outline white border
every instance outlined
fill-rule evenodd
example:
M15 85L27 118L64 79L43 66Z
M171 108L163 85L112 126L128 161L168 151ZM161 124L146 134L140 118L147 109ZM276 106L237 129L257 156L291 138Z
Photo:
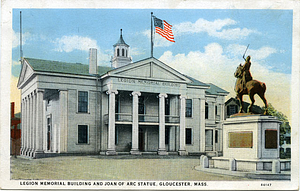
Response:
M10 163L9 148L8 144L10 140L9 138L10 114L10 99L10 83L6 82L10 79L12 59L11 61L12 49L12 8L104 8L120 8L124 9L143 8L155 8L159 9L163 8L176 9L264 9L289 9L293 10L293 48L292 52L293 56L292 77L292 119L291 123L292 129L292 179L290 182L282 181L267 181L272 182L272 187L261 187L260 185L266 181L210 181L208 187L156 187L155 189L168 189L172 190L177 189L211 189L242 190L240 189L253 190L257 189L262 190L270 189L281 190L294 190L299 189L299 122L300 116L299 112L300 98L299 89L300 85L299 78L299 54L300 50L299 45L299 39L300 33L299 29L300 17L299 13L300 7L300 0L252 0L246 1L234 0L230 1L212 0L167 0L163 1L159 0L150 0L146 1L130 0L126 1L116 0L104 0L100 1L92 0L78 0L74 1L68 0L3 0L1 10L1 49L0 80L0 113L1 127L0 131L1 137L0 148L1 156L1 175L0 184L1 188L10 189L25 189L19 185L20 181L10 180ZM56 186L31 187L27 185L26 189L34 188L48 188L52 189L59 188L65 188L67 187ZM142 189L138 187L125 186L124 189ZM82 186L76 188L81 189L87 188L92 190L92 187L86 187ZM153 187L142 187L145 189L154 189ZM120 189L120 187L109 187L111 188ZM94 188L99 190L99 187ZM75 187L68 187L73 189Z

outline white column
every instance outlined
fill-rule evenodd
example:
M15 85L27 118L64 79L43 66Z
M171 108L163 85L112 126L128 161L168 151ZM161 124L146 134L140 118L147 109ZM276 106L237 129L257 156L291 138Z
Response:
M185 121L186 105L186 96L182 95L180 97L180 126L179 135L180 139L179 144L179 155L187 155L186 149L185 146L186 137L185 136Z
M205 104L206 100L204 99L200 99L200 152L205 152Z
M29 125L29 98L27 95L25 98L25 115L26 113L25 118L26 116L24 127L24 145L25 147L24 151L24 155L27 155L28 147L28 139L29 127L28 129Z
M59 144L58 149L59 147L59 152L67 152L67 145L68 127L67 123L68 113L68 91L66 90L60 90L59 93L60 111L60 121L59 130L60 128L58 135L59 133Z
M168 155L165 148L165 99L167 96L167 94L162 93L160 94L159 95L159 143L158 154L161 155Z
M118 94L118 91L114 90L110 90L106 92L109 96L109 114L108 131L108 148L106 154L107 155L116 155L115 146L115 95Z
M36 111L37 113L36 104L36 92L35 90L32 94L32 99L33 103L32 106L33 104L32 111L33 109L32 114L33 112L32 119L32 151L35 152L36 148L36 129L37 125L36 120Z
M47 151L47 119L46 115L43 115L42 118L42 124L43 122L42 131L42 149L43 151ZM47 102L48 101L44 100L42 102L43 111L46 111L47 106Z
M215 102L208 102L208 109L209 111L208 116L208 120L215 122Z
M30 132L29 136L30 146L30 154L31 158L33 156L34 148L34 144L33 140L34 136L34 95L33 91L30 95L30 101L31 99L30 106Z
M142 154L139 151L138 145L138 141L139 137L138 136L139 132L138 119L138 96L142 95L141 94L141 92L132 92L133 99L132 106L132 147L130 153L133 154Z
M27 132L27 156L30 156L31 146L31 120L32 112L31 114L32 109L31 105L32 101L31 94L29 94L28 97L28 115L27 117L28 121L27 125L28 123Z
M53 127L53 140L52 144L53 148L52 146L53 149L53 152L56 153L57 151L57 124L54 124Z
M23 97L21 105L21 126L22 124L21 133L21 153L23 156L25 147L24 142L24 134L25 136L24 132L26 121L25 110L26 112L25 107L25 100Z
M44 91L39 89L38 89L36 93L36 113L35 117L36 129L35 140L36 138L35 147L35 157L38 158L40 154L44 153L43 149L43 145L46 140L44 140L44 132L43 132L45 127L44 120L44 106L43 97Z

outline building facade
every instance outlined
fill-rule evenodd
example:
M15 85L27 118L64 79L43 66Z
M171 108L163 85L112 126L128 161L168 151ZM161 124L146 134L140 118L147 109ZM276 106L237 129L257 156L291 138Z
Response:
M222 125L224 118L225 96L229 93L214 85L203 83L179 72L153 57L132 63L132 59L129 55L129 46L125 42L121 34L120 39L114 46L114 55L112 59L112 67L97 66L97 53L96 49L90 49L90 56L89 65L76 63L69 63L29 58L24 58L21 73L17 87L22 90L22 128L21 155L34 158L63 153L71 154L76 153L113 155L122 153L135 154L153 153L161 155L176 154L182 155L193 154L210 154L214 156L222 153Z

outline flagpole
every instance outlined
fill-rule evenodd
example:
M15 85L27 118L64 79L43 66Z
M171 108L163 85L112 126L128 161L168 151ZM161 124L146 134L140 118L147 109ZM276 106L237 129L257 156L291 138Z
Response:
M151 12L151 57L153 57L153 12Z

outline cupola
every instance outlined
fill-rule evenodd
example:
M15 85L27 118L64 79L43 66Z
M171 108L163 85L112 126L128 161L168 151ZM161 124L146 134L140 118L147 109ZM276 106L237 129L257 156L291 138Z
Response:
M120 37L117 43L113 45L114 49L114 55L111 61L112 63L112 67L117 68L128 64L132 62L132 58L129 55L129 45L126 44L123 38L122 33L122 29L120 29Z

